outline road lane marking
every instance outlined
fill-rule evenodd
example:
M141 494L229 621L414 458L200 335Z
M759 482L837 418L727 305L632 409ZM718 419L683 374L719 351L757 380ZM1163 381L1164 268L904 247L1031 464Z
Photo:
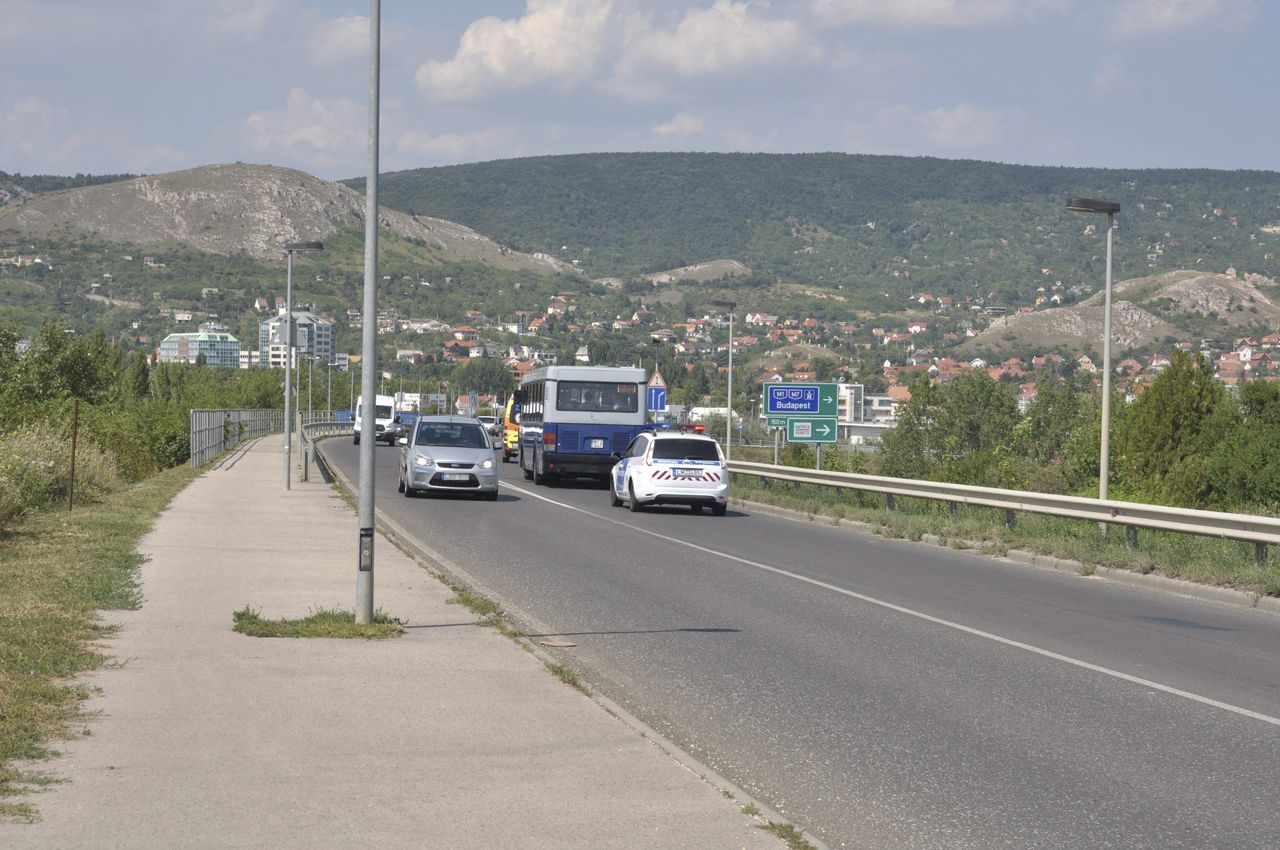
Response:
M908 608L780 568L716 550L640 527L569 504L503 481L502 485L516 492L671 543L803 582L899 613L1094 672L1276 726L1280 726L1280 718L1257 712L1187 691L1068 656Z

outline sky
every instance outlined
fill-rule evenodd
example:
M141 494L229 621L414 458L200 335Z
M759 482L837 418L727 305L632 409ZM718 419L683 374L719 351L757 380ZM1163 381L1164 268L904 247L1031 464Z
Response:
M381 4L380 172L529 156L607 151L830 152L918 155L1039 165L1277 169L1280 150L1280 2L1260 0L388 0ZM0 0L0 171L25 174L157 173L237 161L294 167L330 180L367 174L371 3L311 0Z

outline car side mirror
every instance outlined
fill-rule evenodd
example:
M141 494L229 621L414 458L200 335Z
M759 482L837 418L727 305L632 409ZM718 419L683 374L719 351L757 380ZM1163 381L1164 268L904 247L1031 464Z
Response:
M401 437L397 440L397 444L401 446L408 446L408 437Z
M619 451L613 451L610 456L613 460L617 461L622 459L623 453Z

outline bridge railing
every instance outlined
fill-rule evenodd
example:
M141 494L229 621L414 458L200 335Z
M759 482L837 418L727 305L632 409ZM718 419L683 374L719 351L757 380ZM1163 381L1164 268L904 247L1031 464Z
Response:
M301 456L302 460L301 481L309 481L309 472L311 464L314 460L316 442L319 438L337 436L352 436L354 432L352 421L341 422L316 418L302 424L299 430L301 437Z
M981 506L1006 510L1006 523L1012 525L1018 512L1073 518L1126 527L1131 543L1136 543L1136 529L1140 528L1251 542L1255 544L1255 558L1259 564L1266 564L1268 546L1280 543L1280 518L1199 510L1108 500L851 473L809 469L733 460L729 466L731 473L884 494L890 510L895 496L912 497L965 505Z
M284 433L284 412L279 409L192 409L190 413L190 451L192 466L196 467L248 440L275 433Z

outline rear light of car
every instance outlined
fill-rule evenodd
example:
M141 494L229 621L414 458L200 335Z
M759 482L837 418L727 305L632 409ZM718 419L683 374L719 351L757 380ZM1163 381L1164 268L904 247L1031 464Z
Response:
M543 439L544 447L554 448L556 444L556 434L553 432L543 432Z

